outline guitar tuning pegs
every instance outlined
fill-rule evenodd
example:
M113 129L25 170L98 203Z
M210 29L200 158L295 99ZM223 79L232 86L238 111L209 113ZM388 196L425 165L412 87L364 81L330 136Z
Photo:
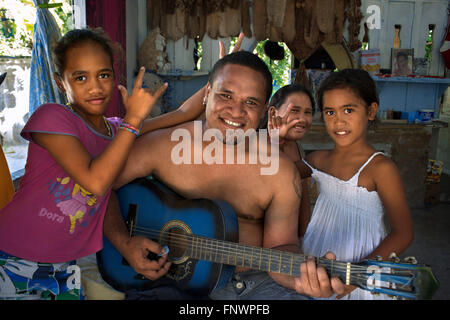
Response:
M397 263L400 262L400 258L397 256L395 252L392 252L389 257L390 260Z
M411 256L406 257L405 260L404 258L405 262L412 264L416 264L418 263L415 257Z

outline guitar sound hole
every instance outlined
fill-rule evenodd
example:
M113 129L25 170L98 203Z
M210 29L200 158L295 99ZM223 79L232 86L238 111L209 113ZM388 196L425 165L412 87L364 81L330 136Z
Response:
M163 244L168 246L170 250L169 251L169 258L172 260L176 260L182 258L185 254L187 246L187 240L185 232L182 228L175 227L166 231L166 232L163 238Z

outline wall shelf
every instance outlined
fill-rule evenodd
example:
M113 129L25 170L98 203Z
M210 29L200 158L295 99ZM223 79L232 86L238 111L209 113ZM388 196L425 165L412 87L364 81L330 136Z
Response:
M433 83L442 84L450 84L450 78L436 77L420 77L398 76L381 76L373 75L372 77L375 81L380 82L395 82L416 83L425 83L429 84L430 83L435 84Z
M413 112L422 109L433 109L436 117L438 116L441 97L450 84L450 78L436 77L419 77L397 76L376 76L372 76L376 84L379 93L380 103L379 110L386 110L391 109L396 111Z

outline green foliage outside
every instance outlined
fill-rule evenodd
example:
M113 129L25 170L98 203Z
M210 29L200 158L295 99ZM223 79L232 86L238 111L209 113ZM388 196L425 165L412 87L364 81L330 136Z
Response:
M264 48L263 48L265 41L260 41L257 45L254 51L267 65L269 69L272 74L273 80L273 93L282 87L290 83L291 69L291 62L292 56L291 52L285 43L279 42L278 44L284 48L285 52L284 59L274 61L270 60L268 56L264 52Z
M0 56L11 56L15 57L26 56L31 56L34 27L36 16L36 9L32 0L0 0ZM71 0L51 0L48 4L62 3L61 7L49 9L55 19L63 34L73 28L73 24Z
M270 59L264 52L264 45L266 40L258 43L253 52L259 56L267 65L272 75L273 79L273 87L272 94L276 92L279 88L291 83L291 74L292 54L287 45L282 42L278 42L279 45L283 47L285 52L284 59L275 61ZM234 47L237 41L238 37L232 37L230 43L231 41L231 47Z

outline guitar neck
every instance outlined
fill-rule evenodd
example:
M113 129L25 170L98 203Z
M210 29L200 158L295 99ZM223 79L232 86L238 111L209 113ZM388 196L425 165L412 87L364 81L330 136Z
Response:
M246 245L197 236L192 236L186 253L194 259L203 260L224 264L249 268L255 270L278 273L297 277L300 276L300 264L306 260L307 256L300 254L279 250ZM315 258L317 264L323 266L327 271L328 275L337 275L347 284L359 285L352 275L357 272L360 275L362 266L354 265L349 263L321 258Z

